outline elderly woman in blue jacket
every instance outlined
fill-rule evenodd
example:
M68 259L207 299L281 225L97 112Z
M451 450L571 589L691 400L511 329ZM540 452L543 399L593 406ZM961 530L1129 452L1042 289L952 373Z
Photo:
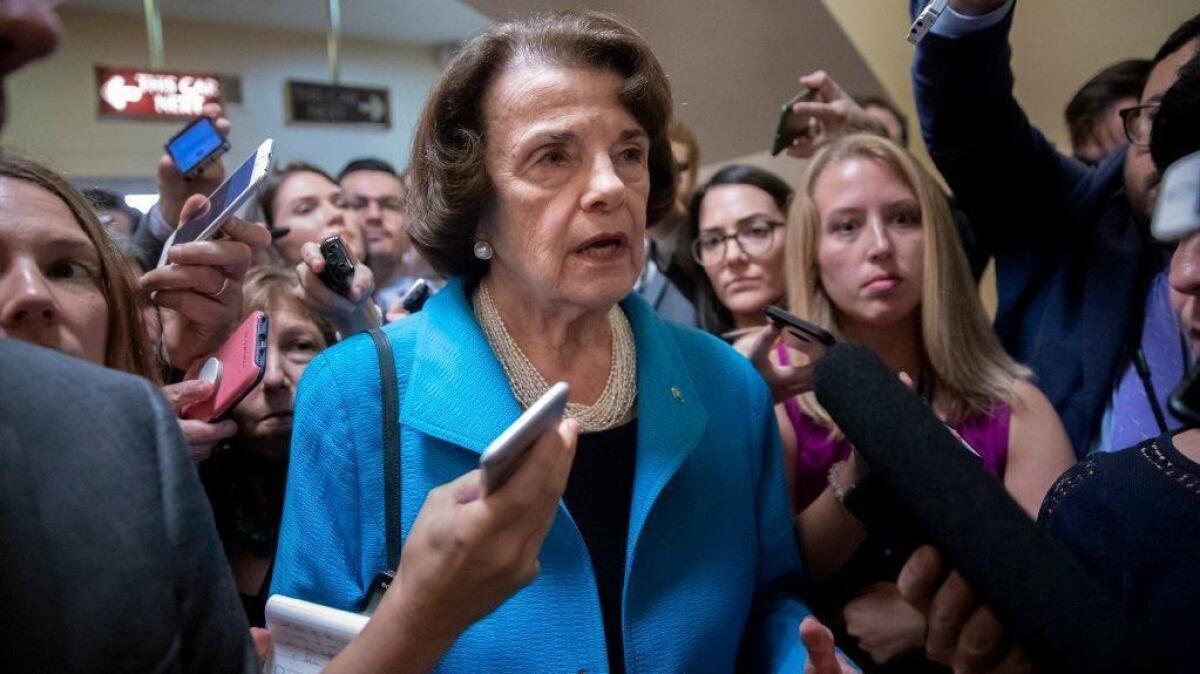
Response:
M534 581L460 635L439 664L447 672L695 672L749 670L800 672L805 658L796 630L808 610L789 593L800 570L771 399L762 380L746 360L712 336L663 321L630 290L643 266L644 227L670 210L675 177L666 129L672 112L669 84L657 60L639 34L609 16L564 12L493 28L464 47L447 68L424 110L411 154L411 238L426 257L453 280L415 316L387 327L400 386L401 522L407 534L428 490L475 468L481 450L556 380L570 384L568 411L581 430L566 493L539 555L540 570ZM360 334L314 359L301 383L273 591L344 609L356 608L387 561L378 361L370 337Z

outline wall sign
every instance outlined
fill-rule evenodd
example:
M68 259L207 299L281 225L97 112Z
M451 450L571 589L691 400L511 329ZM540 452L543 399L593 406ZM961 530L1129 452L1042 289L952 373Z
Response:
M287 114L289 123L305 123L377 126L390 129L390 112L389 93L388 88L358 87L287 80Z
M216 74L175 71L162 71L95 65L98 108L98 116L102 118L179 120L200 115L204 104L210 101L221 102L220 78Z

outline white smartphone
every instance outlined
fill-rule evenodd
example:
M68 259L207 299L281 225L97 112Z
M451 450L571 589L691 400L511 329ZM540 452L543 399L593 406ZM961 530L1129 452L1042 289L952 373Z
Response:
M1158 200L1151 228L1154 237L1162 241L1173 241L1185 238L1196 231L1200 231L1200 150L1177 160L1164 173L1160 188Z
M567 382L558 382L532 405L482 452L479 464L481 469L484 495L489 494L501 488L524 460L529 451L546 430L558 424L565 412L569 390Z
M243 209L250 206L261 190L270 171L273 140L268 138L258 148L255 153L248 158L209 195L209 210L180 225L165 243L157 266L165 266L170 246L196 241L203 241L214 237L229 217L242 213Z

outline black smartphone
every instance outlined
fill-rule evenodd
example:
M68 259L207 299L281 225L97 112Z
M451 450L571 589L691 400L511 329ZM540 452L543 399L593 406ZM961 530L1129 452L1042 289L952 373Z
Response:
M355 264L350 253L341 239L337 235L326 239L320 244L320 250L325 262L325 267L320 276L325 285L336 293L344 296L349 291L353 277Z
M408 314L419 312L430 295L430 287L427 281L423 278L419 278L404 295L401 301L401 306Z
M800 102L816 101L817 91L806 88L782 106L771 150L771 156L777 155L791 145L795 139L808 133L810 116L804 116L795 114L792 109L793 105Z
M812 323L804 320L779 307L772 305L768 305L765 310L766 317L771 324L782 329L784 343L789 347L803 353L813 362L824 356L826 349L837 343L836 339L831 333Z
M194 120L169 140L164 147L175 163L178 169L187 180L194 177L205 167L214 162L230 149L230 143L217 128L213 119L201 116Z
M1200 363L1197 363L1186 373L1184 377L1172 392L1168 402L1170 410L1177 416L1190 424L1200 425Z

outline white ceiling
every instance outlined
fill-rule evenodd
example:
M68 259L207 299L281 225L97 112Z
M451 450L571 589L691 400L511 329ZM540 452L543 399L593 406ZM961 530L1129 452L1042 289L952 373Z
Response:
M339 0L343 35L389 41L432 44L461 41L479 33L491 23L479 11L459 0ZM324 32L327 24L326 12L327 0L159 0L164 20L183 19L256 26L312 32ZM144 0L70 0L69 5L143 16Z

